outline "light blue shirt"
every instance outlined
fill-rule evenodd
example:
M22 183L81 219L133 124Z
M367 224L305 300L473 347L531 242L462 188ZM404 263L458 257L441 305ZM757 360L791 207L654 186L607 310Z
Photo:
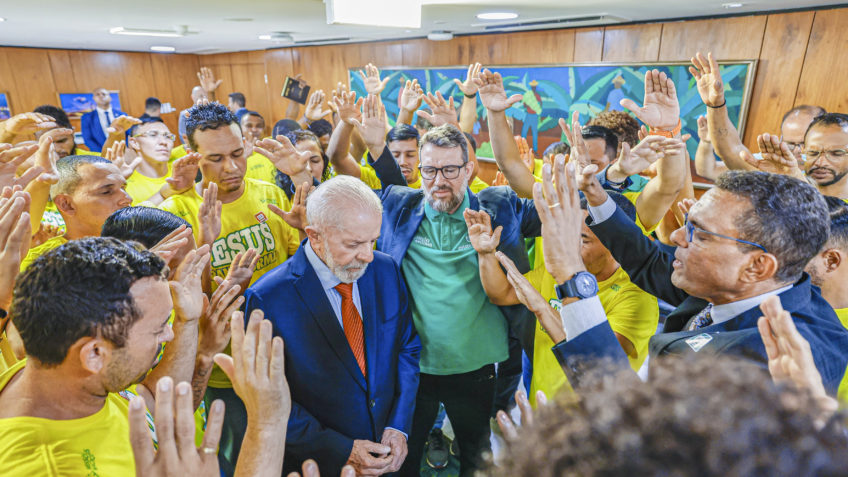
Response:
M342 329L344 329L341 309L342 297L335 287L342 283L333 273L330 269L317 255L313 249L308 239L304 248L308 261L316 273L333 310ZM352 288L352 299L361 319L362 315L362 310L360 296L357 282L354 282Z

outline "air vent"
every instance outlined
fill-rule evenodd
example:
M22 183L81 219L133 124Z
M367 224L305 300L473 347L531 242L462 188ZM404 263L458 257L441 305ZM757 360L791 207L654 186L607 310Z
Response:
M342 43L351 41L352 39L348 37L342 38L317 39L313 40L299 40L294 42L295 45L314 45L330 43Z
M556 18L541 18L516 22L494 24L488 23L473 24L472 26L481 26L487 31L497 31L519 29L529 29L558 28L590 24L602 24L618 23L627 20L621 17L613 16L602 14L597 15L578 17Z

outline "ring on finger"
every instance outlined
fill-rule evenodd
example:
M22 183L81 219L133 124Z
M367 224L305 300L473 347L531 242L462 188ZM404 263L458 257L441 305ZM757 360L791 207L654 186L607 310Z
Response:
M548 205L549 209L553 209L560 206L561 205L558 201L557 203L550 205Z

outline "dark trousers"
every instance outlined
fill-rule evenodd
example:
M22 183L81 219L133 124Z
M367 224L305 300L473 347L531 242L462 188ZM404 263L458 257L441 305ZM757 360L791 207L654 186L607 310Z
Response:
M208 387L204 399L207 409L211 409L211 403L217 399L221 399L225 405L225 413L221 438L219 446L218 459L222 475L232 477L234 472L240 449L247 424L247 414L243 403L232 388L218 388Z
M492 417L495 417L497 411L500 410L507 412L515 405L515 400L514 396L520 382L523 370L522 349L520 341L517 338L509 337L509 357L504 361L497 364L497 381L494 405L492 411Z
M439 402L443 403L460 448L460 475L470 476L481 467L481 454L485 451L490 451L490 427L489 420L494 401L496 378L494 364L489 364L473 372L451 375L433 375L421 373L419 383L411 432L408 443L408 455L400 471L401 476L418 476L425 444L439 409Z

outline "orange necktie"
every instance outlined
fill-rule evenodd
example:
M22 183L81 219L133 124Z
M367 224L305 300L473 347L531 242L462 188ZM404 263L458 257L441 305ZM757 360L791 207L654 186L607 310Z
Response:
M364 332L363 323L359 313L352 299L352 284L348 283L341 283L334 288L340 293L342 299L341 308L344 333L359 366L364 376L366 376L366 364L364 346Z

